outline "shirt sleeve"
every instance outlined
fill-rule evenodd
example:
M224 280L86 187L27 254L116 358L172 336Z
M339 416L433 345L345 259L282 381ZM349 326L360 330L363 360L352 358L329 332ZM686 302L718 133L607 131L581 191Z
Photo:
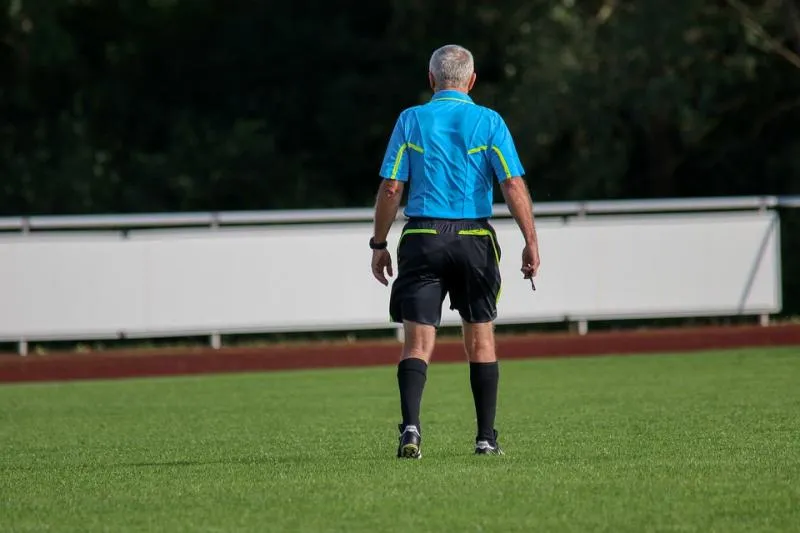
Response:
M388 144L384 157L380 172L380 176L386 179L396 180L404 182L408 181L409 166L407 150L408 146L404 126L403 115L400 115L395 125Z
M520 177L524 175L524 169L520 160L511 134L504 120L499 118L492 137L492 143L489 148L490 152L490 159L497 179L501 182L512 177Z

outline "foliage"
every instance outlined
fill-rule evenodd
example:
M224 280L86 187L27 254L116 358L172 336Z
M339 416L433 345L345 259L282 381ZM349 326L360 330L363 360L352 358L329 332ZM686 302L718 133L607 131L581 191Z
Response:
M800 0L583 0L420 1L260 2L241 0L5 0L0 10L0 215L331 207L371 205L379 166L393 122L401 109L429 99L425 68L432 49L447 42L460 42L474 51L479 78L474 97L504 114L514 132L535 200L800 193L800 97Z
M428 99L424 66L432 49L445 42L462 42L475 52L480 79L475 98L502 111L514 129L533 189L543 200L799 192L800 145L792 133L800 115L800 70L789 60L799 41L786 14L795 4L772 0L749 7L734 0L727 2L588 1L414 2L367 3L343 2L269 3L213 0L144 2L12 0L3 8L0 101L2 113L0 214L70 213L368 205L372 198L377 169L391 124L401 108ZM776 53L776 43L790 55Z

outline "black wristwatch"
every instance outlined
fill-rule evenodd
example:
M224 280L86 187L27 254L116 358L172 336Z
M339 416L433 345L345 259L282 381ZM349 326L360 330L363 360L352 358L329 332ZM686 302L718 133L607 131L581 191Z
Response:
M387 248L387 243L386 241L379 243L374 242L374 237L371 237L369 241L369 245L372 250L382 250Z

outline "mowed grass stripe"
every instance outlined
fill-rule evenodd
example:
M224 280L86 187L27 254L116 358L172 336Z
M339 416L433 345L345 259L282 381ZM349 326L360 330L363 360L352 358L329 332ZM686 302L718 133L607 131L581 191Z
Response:
M474 417L466 364L431 365L423 405L423 459L415 462L394 459L398 411L394 367L379 368L0 386L0 531L750 531L800 531L800 356L795 348L660 356L603 357L503 362L498 425L507 457L473 457Z

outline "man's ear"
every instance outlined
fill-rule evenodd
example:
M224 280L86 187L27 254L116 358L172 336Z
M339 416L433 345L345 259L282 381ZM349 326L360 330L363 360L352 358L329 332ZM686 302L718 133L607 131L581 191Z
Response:
M476 73L474 71L473 74L471 76L468 86L468 90L471 91L476 81L477 77Z
M432 73L430 72L429 71L428 76L429 82L431 89L435 91L436 89L435 79Z

